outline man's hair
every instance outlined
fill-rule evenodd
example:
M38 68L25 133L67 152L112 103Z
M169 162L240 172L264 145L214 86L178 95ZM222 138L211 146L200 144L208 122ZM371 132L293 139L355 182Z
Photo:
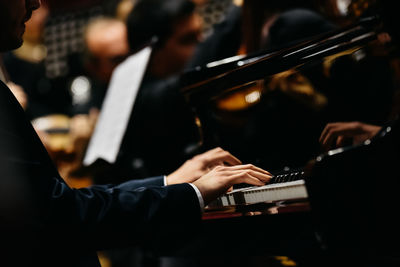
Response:
M104 16L100 16L102 17L97 17L90 20L85 27L83 36L84 42L83 60L87 62L94 59L96 55L93 55L88 46L88 42L89 38L95 34L100 30L100 31L108 27L111 27L119 24L123 24L124 23L120 20L116 18Z
M104 16L100 16L90 20L87 24L84 29L84 37L85 41L86 41L89 35L93 32L95 32L104 28L116 25L123 23L122 21L116 18Z
M269 31L268 42L269 48L279 48L285 46L292 45L295 43L332 30L336 28L336 26L317 13L309 9L299 8L294 8L281 13L271 27Z
M139 0L137 3L129 14L127 21L128 39L131 50L134 51L149 43L156 38L156 46L162 46L171 35L174 27L177 22L183 18L189 16L194 13L195 5L192 1L188 0Z

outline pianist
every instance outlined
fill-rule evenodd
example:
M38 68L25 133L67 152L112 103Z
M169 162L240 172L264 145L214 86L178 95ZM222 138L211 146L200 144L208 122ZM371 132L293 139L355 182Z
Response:
M181 226L193 227L200 222L201 206L208 203L236 183L263 184L270 179L270 173L249 165L236 165L240 162L227 152L220 149L216 149L194 158L185 164L171 176L166 177L166 184L181 183L175 185L163 186L163 176L143 181L132 181L116 186L95 186L78 190L72 189L65 183L58 173L31 125L25 117L24 111L6 86L0 81L0 236L1 266L99 266L95 250L149 241L148 237L157 237L157 233L172 234ZM26 22L40 5L40 0L0 0L0 51L4 52L21 46ZM225 162L235 166L213 166Z

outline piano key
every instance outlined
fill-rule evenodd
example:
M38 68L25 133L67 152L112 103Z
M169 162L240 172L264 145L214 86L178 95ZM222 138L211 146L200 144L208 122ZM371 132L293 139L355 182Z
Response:
M266 202L274 202L290 200L303 199L309 198L308 196L304 180L298 180L294 181L279 183L269 184L264 186L258 187L252 187L237 189L224 195L220 197L218 202L214 202L212 205L213 207L218 206L225 207L229 206L242 205L246 205L259 203Z

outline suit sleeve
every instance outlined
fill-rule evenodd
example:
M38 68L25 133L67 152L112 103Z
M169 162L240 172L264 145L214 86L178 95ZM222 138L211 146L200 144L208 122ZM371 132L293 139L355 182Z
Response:
M118 185L98 185L81 189L71 189L48 165L38 161L20 158L7 158L3 155L0 159L2 174L1 181L0 210L3 217L1 223L2 229L11 229L11 233L26 233L21 237L29 236L29 242L37 244L44 248L64 248L70 244L74 244L74 250L85 251L104 249L136 244L145 245L161 244L160 236L167 238L184 235L186 229L196 228L200 221L201 215L199 203L195 190L188 184L162 186L162 177L149 178L149 181L143 180L131 181Z
M151 177L143 179L137 179L128 181L121 185L120 186L132 188L140 187L159 186L164 186L164 176L158 176L154 177Z
M63 180L56 176L51 177L42 173L40 165L23 163L8 162L8 171L14 165L18 165L6 179L3 175L2 188L11 188L15 191L9 201L16 205L23 205L16 207L20 212L17 222L25 222L20 227L27 231L27 225L35 237L39 239L43 247L57 246L62 247L72 243L82 250L96 250L136 244L147 245L158 240L160 236L174 236L184 234L185 230L195 228L200 223L201 213L196 191L188 184L183 184L167 186L153 186L139 187L137 181L132 181L117 185L99 185L81 189L71 189ZM159 181L162 177L158 177L153 181ZM3 201L6 196L2 194ZM60 239L54 238L60 235ZM10 185L7 181L12 181Z
M70 188L60 176L43 145L31 125L26 119L23 111L9 91L0 82L0 212L1 216L0 225L3 234L11 237L1 239L12 241L21 237L20 243L33 244L34 246L61 250L73 246L75 251L90 251L130 244L151 242L168 231L171 235L193 227L202 220L199 204L195 190L188 184L161 186L161 177L151 179L147 181L133 181L118 185L94 186L78 190Z
M57 181L54 186L51 198L55 203L59 202L61 207L68 202L73 203L71 212L63 213L53 210L53 222L49 221L50 225L59 226L63 228L69 227L75 233L79 233L88 241L85 246L103 249L114 245L137 244L148 244L157 241L162 236L176 237L185 233L185 229L193 229L200 221L200 208L197 196L193 188L188 184L173 185L164 187L157 186L137 187L135 183L129 182L116 186L94 186L90 188L75 190L68 188L64 183ZM76 224L76 229L71 226ZM65 221L69 224L64 226Z

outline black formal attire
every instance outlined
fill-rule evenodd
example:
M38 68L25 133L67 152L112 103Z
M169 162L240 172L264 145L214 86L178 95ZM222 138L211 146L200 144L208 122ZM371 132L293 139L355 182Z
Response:
M180 226L194 227L200 220L200 210L199 201L195 191L189 184L163 186L163 177L132 181L116 186L109 185L97 186L81 189L71 189L59 175L41 142L17 101L7 87L0 81L0 232L0 247L2 266L99 266L96 250L137 243L155 245L167 240L167 234L175 234L186 229Z

